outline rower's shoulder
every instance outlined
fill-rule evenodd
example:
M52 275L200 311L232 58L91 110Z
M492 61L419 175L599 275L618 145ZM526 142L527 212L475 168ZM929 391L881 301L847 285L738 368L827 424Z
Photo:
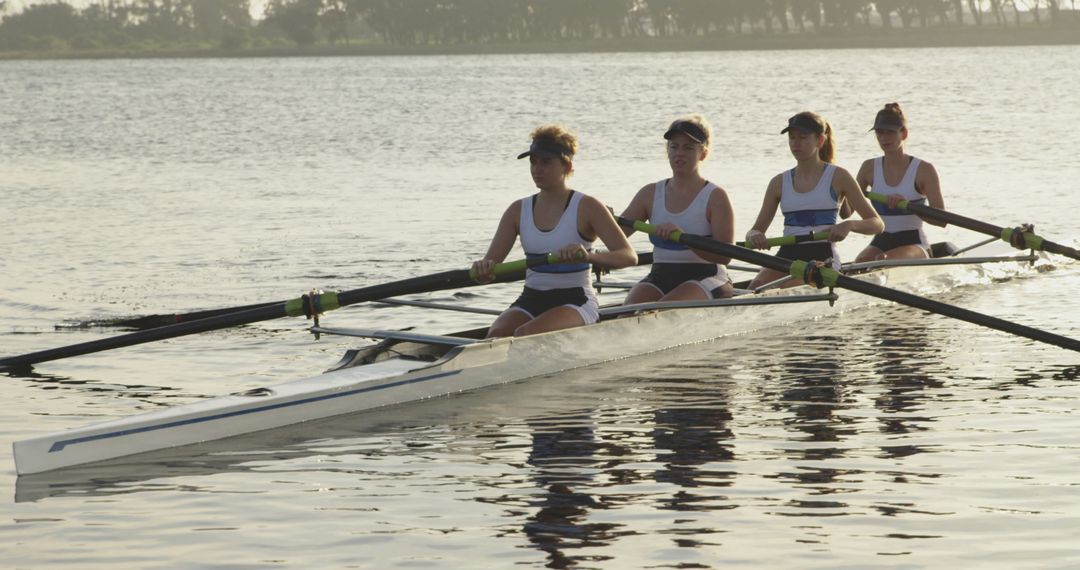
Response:
M924 194L928 192L940 192L940 181L939 176L934 166L929 162L920 159L920 163L915 173L915 186L917 191Z
M528 198L524 198L522 199L514 200L509 204L504 212L504 217L513 217L520 216L522 209L522 205L523 201Z
M920 161L919 162L917 172L922 173L928 173L932 172L936 173L936 169L932 163L924 159L916 157L912 157Z
M846 169L840 166L836 166L831 182L831 185L834 191L850 196L854 193L861 193L860 186L856 178Z
M854 177L849 170L837 164L833 164L834 168L834 172L833 174L834 180L838 179L845 180L849 180L854 181Z
M590 210L600 209L603 210L607 210L607 207L597 198L591 195L578 191L581 196L580 201L580 206Z
M646 197L651 198L655 195L657 184L656 182L652 182L644 185L636 192L635 197Z
M641 187L634 195L630 202L629 208L634 208L643 209L645 213L650 212L655 195L656 189L656 183L650 183Z
M862 162L856 174L856 181L868 186L872 183L874 172L876 158L869 158Z
M727 190L721 186L717 184L709 182L712 184L712 189L710 193L708 201L711 203L714 203L718 201L728 201L729 199Z

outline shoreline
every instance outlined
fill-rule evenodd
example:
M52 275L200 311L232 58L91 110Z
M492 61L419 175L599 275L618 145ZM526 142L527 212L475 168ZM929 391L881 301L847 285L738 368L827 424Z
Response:
M876 29L854 32L797 32L765 34L726 35L686 38L633 38L548 42L522 42L404 46L375 43L354 43L349 45L279 46L233 49L197 47L184 47L153 49L110 49L83 51L0 52L0 60L25 60L177 58L311 57L536 54L692 51L754 51L818 49L849 49L1038 46L1043 45L1080 45L1080 21L1076 25L1007 27L981 26L898 29Z

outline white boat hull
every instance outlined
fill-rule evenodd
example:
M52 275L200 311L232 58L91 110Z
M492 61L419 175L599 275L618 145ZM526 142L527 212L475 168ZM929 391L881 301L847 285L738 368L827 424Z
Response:
M498 339L453 347L432 362L396 356L365 364L358 364L266 388L221 397L42 436L13 443L17 473L30 474L151 451L203 442L391 405L442 396L654 352L686 344L696 343L815 318L876 301L855 293L842 293L833 308L825 301L766 304L755 303L773 298L796 296L822 296L822 291L801 287L749 297L755 304L653 311L601 322L595 325L518 338ZM927 268L901 267L860 277L901 289L927 289ZM952 266L932 272L939 283L931 289L944 290L981 269L977 266ZM1011 263L1013 273L1021 265Z

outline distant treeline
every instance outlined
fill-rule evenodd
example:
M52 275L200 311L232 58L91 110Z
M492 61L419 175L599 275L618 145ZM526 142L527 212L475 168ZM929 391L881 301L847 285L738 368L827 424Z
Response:
M251 0L97 0L81 10L61 0L32 5L12 14L0 0L0 51L87 51L117 49L205 48L238 49L290 45L301 46L368 43L395 46L436 46L640 38L689 38L781 34L817 34L876 29L958 26L1000 28L1047 25L1077 25L1076 0L515 0L268 0L259 18L252 15Z

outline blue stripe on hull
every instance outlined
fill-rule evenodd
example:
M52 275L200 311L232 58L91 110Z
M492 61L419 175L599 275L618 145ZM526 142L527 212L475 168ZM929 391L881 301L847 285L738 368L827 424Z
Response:
M112 432L58 441L50 447L49 453L61 451L67 446L82 443L125 436L135 434L201 423L250 414L317 402L416 383L427 381L457 374L462 370L457 370L376 386L360 388L353 390L253 408L197 418L186 419L158 425L133 428Z

